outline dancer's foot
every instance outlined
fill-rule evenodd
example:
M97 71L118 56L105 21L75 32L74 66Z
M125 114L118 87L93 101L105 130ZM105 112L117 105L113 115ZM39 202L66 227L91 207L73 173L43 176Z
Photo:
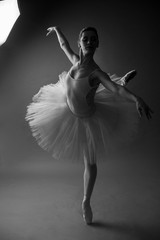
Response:
M86 224L89 225L92 223L93 215L92 210L90 205L90 201L86 200L83 200L82 203L82 208L83 218Z
M131 71L124 75L124 77L122 77L124 83L122 84L125 85L130 81L130 80L136 76L137 72L136 70L131 70Z

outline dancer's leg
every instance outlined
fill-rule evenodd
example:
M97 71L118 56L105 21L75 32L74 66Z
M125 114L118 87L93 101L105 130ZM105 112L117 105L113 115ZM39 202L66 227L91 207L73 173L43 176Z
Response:
M136 70L131 70L131 71L125 74L121 79L117 81L117 84L124 86L126 86L130 80L134 78L136 76L137 72Z
M84 159L84 164L85 168L84 173L84 196L82 204L83 217L85 221L87 224L91 224L93 216L90 204L91 197L93 190L97 175L97 166L96 164L92 164L88 163L86 157Z
M97 172L97 165L95 164L91 164L87 163L86 159L84 162L85 167L84 174L84 198L90 201L94 186L96 180Z

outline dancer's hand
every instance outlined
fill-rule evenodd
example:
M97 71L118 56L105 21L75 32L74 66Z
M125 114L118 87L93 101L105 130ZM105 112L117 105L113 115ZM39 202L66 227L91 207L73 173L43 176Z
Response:
M46 30L49 32L45 35L47 36L52 33L56 31L58 28L57 26L53 26L55 27L50 27Z
M141 118L143 114L143 112L144 112L148 120L152 118L152 115L150 114L153 114L153 110L144 102L142 98L138 97L136 103L136 107L138 112Z

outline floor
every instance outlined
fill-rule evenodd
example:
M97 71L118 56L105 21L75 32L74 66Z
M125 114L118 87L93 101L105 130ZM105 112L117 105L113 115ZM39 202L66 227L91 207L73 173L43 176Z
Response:
M59 164L53 161L40 159L36 155L33 161L23 162L23 164L8 168L2 167L0 171L0 240L80 240L84 239L101 240L156 240L160 239L160 193L159 183L160 183L159 171L156 165L148 161L144 165L144 160L142 159L124 159L120 161L113 159L105 163L99 164L98 169L98 175L91 203L94 215L94 220L92 226L87 226L83 221L81 211L81 203L83 192L83 166L74 164L65 165L64 163Z

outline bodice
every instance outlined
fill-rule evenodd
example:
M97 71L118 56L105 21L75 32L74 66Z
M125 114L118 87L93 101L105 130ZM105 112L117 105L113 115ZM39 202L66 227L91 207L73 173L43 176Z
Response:
M69 71L66 76L65 83L66 87L66 92L67 102L69 107L73 114L74 114L79 117L87 117L93 114L95 110L94 97L96 90L95 85L94 87L90 86L89 82L89 78L90 76L93 72L88 76L82 78L75 79L70 75L70 71Z

